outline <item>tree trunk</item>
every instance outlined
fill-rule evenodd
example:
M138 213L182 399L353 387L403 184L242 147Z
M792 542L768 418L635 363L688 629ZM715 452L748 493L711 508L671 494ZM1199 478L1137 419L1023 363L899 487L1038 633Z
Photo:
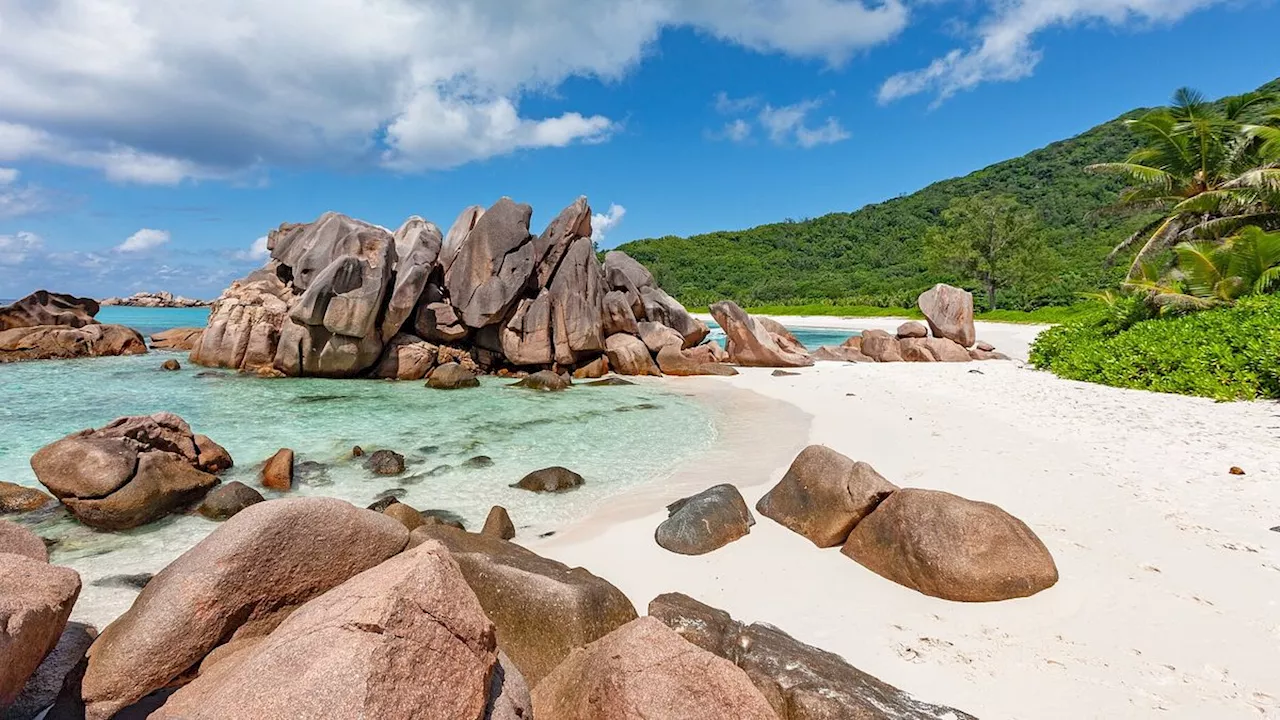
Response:
M986 284L986 288L988 303L988 309L992 311L996 310L997 294L997 287L995 282L988 280Z

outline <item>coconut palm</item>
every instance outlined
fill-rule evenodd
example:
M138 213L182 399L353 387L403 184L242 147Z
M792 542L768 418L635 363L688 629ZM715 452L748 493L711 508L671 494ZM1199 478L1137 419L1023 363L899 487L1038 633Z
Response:
M1129 178L1134 184L1122 194L1118 205L1131 209L1160 211L1160 217L1140 229L1113 249L1107 262L1141 244L1129 271L1130 280L1142 278L1145 265L1163 250L1181 242L1219 239L1250 225L1280 228L1280 112L1273 112L1260 123L1247 123L1246 118L1275 101L1271 94L1253 93L1233 98L1218 104L1207 102L1198 92L1186 88L1178 90L1170 107L1154 110L1126 123L1142 139L1142 146L1124 162L1096 164L1086 168L1092 172L1114 174Z
M1181 243L1175 247L1176 267L1172 272L1162 273L1152 262L1143 263L1138 273L1125 284L1125 288L1143 295L1160 314L1178 313L1229 304L1244 296L1280 291L1280 232L1268 233L1257 227L1250 227L1223 242L1201 241Z

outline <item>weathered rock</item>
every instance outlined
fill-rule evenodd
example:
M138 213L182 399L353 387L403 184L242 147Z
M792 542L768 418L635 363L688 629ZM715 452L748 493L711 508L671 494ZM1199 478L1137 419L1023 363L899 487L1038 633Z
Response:
M214 488L205 497L198 510L201 515L212 520L225 520L233 516L250 506L266 500L258 491L238 481L233 481Z
M510 318L498 333L501 350L510 363L520 366L535 366L551 364L554 359L552 315L552 296L550 291L544 289L536 298L520 300Z
M385 515L394 519L410 531L424 524L425 520L420 512L408 505L397 501L388 505L382 512Z
M282 448L264 463L260 475L260 483L266 488L279 491L286 491L292 489L294 473L294 451L287 448Z
M387 345L382 358L373 373L375 377L405 381L425 379L436 362L438 348L416 336L400 333L391 338Z
M730 365L718 362L705 362L691 357L689 350L681 350L679 344L670 344L663 347L657 352L656 361L663 374L675 376L733 376L738 374L737 370Z
M486 210L481 206L475 205L464 209L455 220L444 239L439 259L439 264L442 270L447 274L457 256L459 250L465 243L468 236Z
M756 503L756 511L810 540L819 547L834 547L843 544L853 529L898 488L865 463L856 462L825 446L815 445L807 448L800 453L780 482Z
M523 489L541 493L547 492L558 493L570 491L579 487L585 482L582 476L575 472L563 467L556 466L531 472L510 487Z
M529 232L529 224L532 213L531 207L504 197L487 210L479 219L459 249L445 280L451 300L463 323L473 329L493 324L501 320L512 307L534 273L535 253L533 239Z
M0 708L6 707L16 699L27 680L56 645L64 629L81 587L79 575L72 569L48 565L44 560L0 551L0 669Z
M822 346L811 355L816 361L848 362L873 362L873 360L861 352L858 348L841 345L842 346Z
M923 362L927 363L938 362L937 358L928 345L929 338L904 338L899 341L899 353L902 360L906 362ZM968 360L967 352L964 359Z
M211 307L208 323L191 355L191 361L201 365L236 369L251 372L273 367L281 329L297 299L294 287L281 277L292 279L293 269L272 258L266 267L232 284ZM286 225L269 235L268 246L283 233L297 226Z
M161 369L167 371L177 371L181 370L181 364L175 359L168 359L161 363Z
M262 641L215 664L177 692L151 717L155 720L243 718L483 718L492 693L491 678L498 663L494 629L447 551L439 543L426 543L363 572L298 609Z
M145 354L147 350L145 342L140 334L133 329L118 325L91 324L80 327L56 325L24 327L0 331L0 363L34 360L61 359Z
M621 274L632 288L637 292L643 288L655 286L654 278L647 268L622 251L614 250L606 253L603 267L607 275L611 270Z
M710 331L706 324L691 316L681 304L661 289L654 286L640 288L640 296L645 308L645 314L648 321L659 323L676 331L682 337L682 348L691 347L700 343L709 335Z
M615 376L613 377L607 377L587 384L588 387L616 387L635 386L634 382Z
M468 335L469 331L461 322L455 309L446 302L433 302L420 306L415 316L413 326L417 335L429 341L440 343L450 343L464 340Z
M970 362L972 358L967 350L954 341L944 338L927 338L925 342L930 352L940 362Z
M9 521L0 520L0 554L8 553L25 557L42 562L48 562L48 551L43 540L25 527Z
M774 370L771 374L772 377L780 378L783 377L799 377L801 373L786 371L780 369L778 370Z
M511 659L527 681L534 687L566 657L572 649L584 646L636 618L636 612L628 599L613 585L581 568L571 568L498 538L465 532L433 523L413 531L410 545L435 539L447 546L487 615L496 626L498 645ZM538 715L552 719L556 715Z
M65 294L39 290L7 306L0 306L0 331L41 326L59 326L77 328L98 323L94 318L99 310L99 305L95 300L88 298L79 298Z
M549 371L545 370L534 373L514 384L512 386L536 391L555 392L567 390L572 386L571 380L566 376Z
M37 477L83 524L106 530L127 529L153 521L198 500L217 483L217 477L199 468L212 468L230 464L230 458L208 438L203 438L201 448L186 422L169 412L121 418L100 429L81 431L42 448L31 458L31 465Z
M726 363L730 360L728 354L719 343L712 341L703 343L694 347L685 349L682 353L686 357L692 360L703 363Z
M576 238L566 252L550 285L552 308L552 325L556 361L562 365L572 365L580 359L597 355L605 349L602 313L601 309L605 292L602 271L596 256L590 235Z
M395 520L331 498L296 498L257 503L237 514L155 576L127 612L106 628L91 648L82 688L88 720L103 720L195 667L214 647L232 637L239 627L270 618L283 610L300 605L403 550L409 533ZM297 657L311 661L304 653Z
M464 368L458 363L450 362L438 366L431 373L428 379L427 386L431 388L448 390L479 387L480 383L476 375L472 372Z
M610 369L607 356L602 355L576 368L573 373L573 379L593 379L600 378L609 373Z
M675 553L687 555L701 555L715 550L748 534L755 521L738 489L732 485L724 484L710 488L696 495L676 501L668 506L669 518L659 525L655 533L655 540L661 547Z
M893 493L854 528L841 552L881 576L934 597L965 602L986 602L1029 596L1055 585L1059 576L1053 559L1039 538L1021 521L995 506L936 491L909 489Z
M192 350L199 344L205 328L174 328L153 333L150 337L152 349L162 350L188 352Z
M974 349L984 352L993 352L997 349L993 345L987 342L983 341L979 341L975 344Z
M899 342L895 337L882 330L873 329L862 331L859 348L862 353L877 362L899 362L903 361Z
M480 534L505 540L510 540L516 537L516 529L506 509L501 506L492 506Z
M205 435L197 433L192 437L197 451L196 466L203 471L215 474L234 466L233 460L229 453L222 447Z
M661 372L651 356L647 347L639 338L631 335L618 334L609 336L606 341L606 351L610 367L615 372L625 375L647 375L660 376Z
M929 334L928 328L923 323L916 321L909 321L900 325L896 331L896 335L898 339L913 338L926 338Z
M918 306L925 316L934 337L952 340L965 348L973 346L976 339L973 298L972 294L959 288L939 283L918 298Z
M769 317L762 316L752 319L759 324L773 337L775 341L784 351L797 354L807 354L808 350L804 344L798 340L792 332L781 323Z
M759 623L747 625L734 621L729 614L680 594L660 595L649 604L648 613L700 648L737 664L768 701L781 720L975 720L972 716L954 709L922 702L848 664L843 658L798 641L777 628Z
M986 351L979 348L975 348L968 351L970 358L976 361L1007 361L1011 359L1006 355L1002 353L990 351Z
M668 345L674 345L677 350L683 348L684 339L680 333L661 323L650 321L638 322L639 336L651 353L656 353Z
M862 350L862 344L863 338L861 333L850 337L841 344L841 347L855 349L861 352Z
M657 619L646 617L634 621L568 656L551 674L534 686L533 703L536 716L566 720L646 720L651 717L666 720L703 720L707 718L733 718L737 720L777 720L777 715L741 669L724 659L693 646Z
M733 302L725 301L711 305L710 310L716 321L725 332L727 340L726 348L732 362L738 365L760 367L796 367L811 366L814 361L810 356L786 351L779 346L775 338L764 325L758 323Z
M8 482L0 481L0 514L24 513L38 510L55 501L53 497L37 489L23 486Z
M426 287L440 253L443 239L440 230L433 224L417 216L412 216L394 233L395 252L394 283L386 301L385 315L381 325L381 337L384 342L389 341L399 333L413 312Z
M18 696L9 707L0 712L0 718L7 720L26 720L39 716L42 711L55 703L68 678L84 660L85 653L98 634L96 627L76 622L68 622L56 645L26 682ZM65 716L54 712L47 716L47 720L62 720Z
M374 452L365 460L364 466L374 474L388 476L399 475L405 471L405 460L403 455L388 449L383 449Z
M606 293L603 299L603 330L606 336L618 334L640 335L638 324L634 313L625 293L620 291L613 290Z

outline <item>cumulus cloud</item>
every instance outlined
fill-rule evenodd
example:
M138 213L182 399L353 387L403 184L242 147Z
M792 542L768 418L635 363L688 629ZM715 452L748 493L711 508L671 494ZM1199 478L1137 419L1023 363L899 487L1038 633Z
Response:
M739 118L725 124L720 136L727 140L738 143L745 142L751 138L752 130L751 124L746 120Z
M132 253L143 252L157 248L169 242L170 236L169 231L144 228L136 232L115 248L120 253Z
M267 236L261 236L254 241L247 250L237 251L233 255L236 259L245 261L262 262L268 258L270 254Z
M896 74L888 78L879 89L879 102L886 104L913 95L931 92L939 103L959 92L971 89L983 83L1016 80L1031 76L1043 53L1033 45L1034 37L1045 30L1089 22L1101 22L1115 27L1174 22L1197 10L1223 3L1227 0L1003 0L989 3L994 10L976 26L974 45L964 49L955 49L921 69Z
M44 244L40 236L32 232L20 231L13 234L0 234L0 265L16 266L26 261L28 257L42 249Z
M756 51L842 63L854 53L894 37L908 22L904 0L546 0L536 3L481 0L276 0L269 3L244 0L0 0L4 36L0 57L0 162L29 158L98 170L120 182L171 184L187 180L234 178L257 167L382 164L405 172L447 167L520 150L606 140L617 122L586 107L569 107L539 117L522 112L521 99L533 94L551 95L569 77L616 80L637 65L665 28L684 27Z
M767 103L750 119L738 118L727 123L714 137L735 142L745 142L752 137L753 123L758 124L765 135L772 143L782 146L794 145L807 149L821 145L839 142L849 138L850 134L836 117L830 116L815 126L809 123L810 115L821 106L823 101L818 99L809 99L790 105L777 106ZM717 106L728 108L739 107L749 109L759 104L742 105L740 101L728 100L722 92L717 99Z
M607 233L611 232L622 220L626 213L626 207L616 204L611 204L606 213L595 213L592 217L592 240L599 243L604 240Z
M46 209L48 204L44 193L37 187L17 183L21 173L16 169L0 167L0 218L11 218L35 213Z

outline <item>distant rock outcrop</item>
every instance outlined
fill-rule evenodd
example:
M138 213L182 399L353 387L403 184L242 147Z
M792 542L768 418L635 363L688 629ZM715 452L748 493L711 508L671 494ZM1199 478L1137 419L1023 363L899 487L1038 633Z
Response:
M724 301L710 306L711 313L726 335L726 348L731 362L738 365L764 367L801 367L814 365L813 357L804 354L803 346L798 343L793 336L771 332L768 325L753 318L732 301Z
M119 306L161 308L189 308L206 307L212 304L207 301L189 298L182 296L176 296L166 291L158 292L139 292L127 297L110 297L99 302L103 306Z
M661 374L650 349L640 340L640 322L659 324L686 350L704 342L710 330L655 284L647 269L623 253L611 251L601 265L591 240L591 207L582 197L561 212L537 238L530 231L533 208L504 197L486 211L478 206L465 209L446 234L424 219L412 217L394 232L332 212L309 224L284 224L268 236L268 265L233 283L212 306L209 322L191 357L198 364L293 376L423 378L438 364L458 362L484 372L549 370L585 376L599 375L607 355L614 370L624 374Z
M138 332L124 326L99 324L94 318L100 307L95 300L40 290L8 306L0 307L0 363L15 361L143 354L147 352L145 341Z

